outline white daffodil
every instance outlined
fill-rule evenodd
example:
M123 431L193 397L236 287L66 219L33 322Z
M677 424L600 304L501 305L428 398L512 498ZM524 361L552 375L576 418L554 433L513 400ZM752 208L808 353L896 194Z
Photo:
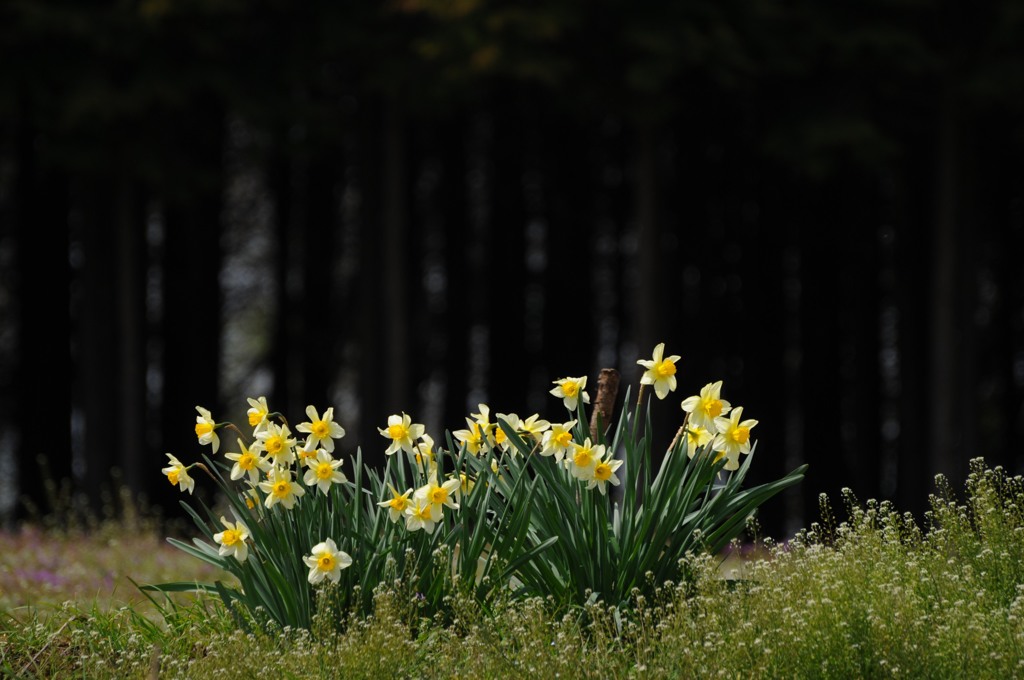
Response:
M233 480L238 480L247 475L251 484L255 484L259 481L260 471L259 465L260 461L259 456L246 447L241 439L236 439L241 452L230 452L225 454L225 458L234 462L230 472L230 478Z
M270 470L267 480L260 482L259 487L266 494L265 507L270 508L279 503L287 509L291 509L295 504L298 498L305 494L305 490L298 484L293 481L290 470L275 467Z
M739 454L749 454L751 450L750 430L759 423L753 419L741 420L743 407L735 407L728 417L717 417L715 422L718 432L711 446L715 452L722 452L728 459L725 470L736 470L739 466Z
M203 445L212 444L212 453L217 453L220 444L219 437L216 432L217 425L213 419L210 411L200 406L195 406L196 409L199 414L196 418L195 433L198 439L199 444Z
M343 464L343 460L335 460L325 449L319 449L315 458L308 458L306 464L308 468L304 476L304 483L308 486L316 486L325 496L329 491L332 484L339 484L346 481L346 477L338 468Z
M161 470L161 471L172 485L178 485L180 491L187 491L192 495L194 488L194 481L188 473L188 468L181 463L176 457L169 453L165 453L171 464Z
M425 426L421 424L412 424L411 417L404 413L400 415L392 415L388 417L388 428L378 428L379 433L384 437L390 439L391 443L384 453L391 455L400 449L413 454L414 442L424 434Z

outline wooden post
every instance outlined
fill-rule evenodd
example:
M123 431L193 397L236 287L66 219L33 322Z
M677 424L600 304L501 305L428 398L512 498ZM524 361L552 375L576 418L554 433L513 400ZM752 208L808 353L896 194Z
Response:
M591 416L590 429L591 442L598 443L598 434L606 429L611 418L618 390L620 379L618 370L610 368L603 368L599 373L597 394Z

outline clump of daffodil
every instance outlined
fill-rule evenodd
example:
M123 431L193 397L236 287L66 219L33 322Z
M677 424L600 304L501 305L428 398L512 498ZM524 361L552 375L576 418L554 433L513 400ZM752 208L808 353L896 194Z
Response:
M652 360L638 360L638 364L646 369L642 376L640 381L642 385L653 385L657 398L664 399L672 391L676 390L677 384L676 374L677 370L676 363L680 360L680 356L674 355L664 358L664 343L660 343L654 348Z
M403 412L401 415L392 415L388 417L387 428L377 428L382 437L392 440L385 452L388 456L402 449L408 453L413 453L415 441L424 435L425 425L412 423L411 417Z
M170 453L165 453L169 460L170 465L162 469L161 471L172 485L178 485L180 491L188 491L189 495L193 493L195 482L188 472L188 468Z
M557 386L550 390L549 393L563 400L564 407L571 412L576 412L580 400L584 404L590 404L590 398L588 394L585 390L587 379L586 375L581 377L564 377L552 382Z
M352 557L340 550L333 540L329 538L312 548L310 555L303 557L303 561L309 569L308 582L314 585L318 584L327 579L334 583L339 583L341 570L352 565Z
M606 445L592 443L590 438L586 438L583 444L572 443L573 450L571 456L566 458L566 462L573 477L581 480L588 481L593 478L594 469L598 462L605 456Z

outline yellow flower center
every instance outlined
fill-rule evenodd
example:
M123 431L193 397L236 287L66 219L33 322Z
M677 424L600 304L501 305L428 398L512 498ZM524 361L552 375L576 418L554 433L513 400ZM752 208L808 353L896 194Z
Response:
M333 571L337 563L333 554L325 553L318 558L317 564L317 568L322 571L327 572Z
M670 360L666 359L655 365L654 372L661 378L666 378L674 375L677 370L674 362Z
M177 485L179 481L180 474L180 470L176 469L168 473L167 477L171 485Z
M570 398L575 397L579 391L579 382L572 380L566 380L561 382L560 386L564 395Z
M330 463L323 462L318 465L316 471L316 476L321 480L327 480L331 478L333 474L334 469Z
M278 435L274 435L266 439L265 447L268 453L272 455L276 455L280 453L284 447L284 442L282 437Z
M574 462L577 467L589 467L593 460L592 453L592 449L583 447L580 447L576 452L574 456Z
M432 504L444 504L448 498L448 491L443 487L438 486L431 490L430 497Z
M255 503L253 499L248 497L245 500L247 508L251 510L255 508Z
M557 434L553 436L553 439L558 446L562 448L568 448L571 442L572 436L571 432L565 431Z
M396 424L388 426L388 436L394 440L400 440L404 438L408 435L409 429L403 424Z
M268 412L258 409L252 409L248 414L248 419L249 425L254 427L260 423L264 419Z
M713 398L709 398L702 400L701 408L708 417L713 418L720 416L722 412L722 403L720 400Z
M256 466L257 461L256 456L251 453L247 452L241 455L237 462L240 469L247 471L254 469Z
M241 535L239 531L232 529L227 529L223 532L222 539L223 545L231 547L241 543Z
M325 421L319 420L312 423L311 430L316 438L323 439L328 437L330 428L328 424Z
M495 434L495 443L500 444L507 440L507 436L504 430L499 427L496 427Z
M279 499L283 499L289 495L291 484L287 481L283 480L275 483L272 487L272 494Z
M431 508L430 503L421 507L417 507L414 513L415 517L421 520L427 521L431 520Z
M748 427L738 426L729 434L733 441L739 444L743 444L747 442L749 438L750 431Z
M608 481L613 473L611 467L608 463L602 462L595 466L594 474L595 478L601 481Z
M404 511L408 505L408 498L404 496L396 496L391 500L389 504L391 508L399 512L404 512Z
M195 431L196 435L200 437L210 433L213 429L213 426L208 423L205 422L201 423L197 423L195 427Z

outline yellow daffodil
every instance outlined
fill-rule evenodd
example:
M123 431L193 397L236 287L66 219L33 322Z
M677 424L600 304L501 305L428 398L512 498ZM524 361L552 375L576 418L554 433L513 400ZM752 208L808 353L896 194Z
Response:
M317 486L321 493L327 494L332 484L339 484L346 481L346 477L338 468L343 464L343 460L336 460L324 449L319 449L315 458L306 458L307 471L304 476L304 483L308 486Z
M549 393L563 400L563 404L571 413L577 410L578 403L581 399L583 404L589 404L590 400L589 396L585 390L587 379L586 375L581 377L564 377L552 382L557 386L549 391Z
M247 410L247 416L249 425L257 431L261 430L265 426L269 412L269 408L265 395L258 398L248 398L247 401L251 407Z
M273 468L270 472L267 480L259 483L259 488L266 494L265 507L270 508L279 503L287 509L291 509L295 504L298 498L305 494L305 490L292 480L291 472L287 469Z
M216 432L217 425L213 419L210 411L200 406L195 406L196 409L199 414L196 418L195 433L198 439L199 444L203 445L212 444L212 453L217 453L220 444L219 437Z
M703 428L714 435L718 432L716 419L729 413L731 406L729 402L721 399L722 380L704 385L699 395L691 396L681 402L681 408L689 414L688 419L689 425Z
M219 546L219 554L222 556L233 555L238 562L245 562L248 552L246 541L250 535L246 526L240 521L232 523L222 516L221 521L225 527L224 531L214 534L213 539Z
M675 376L677 370L676 363L681 358L677 354L669 357L664 357L664 343L660 343L654 348L652 360L638 360L638 364L646 368L640 382L644 385L653 385L656 394L659 399L664 399L670 392L676 390L677 380Z
M178 485L180 491L187 491L192 495L194 488L194 481L188 473L188 468L181 463L176 457L169 453L165 453L169 460L170 465L162 469L161 471L172 485Z
M475 456L479 455L485 444L488 440L485 427L477 422L467 418L466 420L468 429L463 429L452 432L454 438L466 447L467 452Z
M388 508L390 521L396 523L405 513L407 508L411 506L410 496L413 492L413 488L409 488L404 494L399 494L395 488L390 484L387 485L392 495L391 499L383 501L377 503L378 506Z
M614 458L612 452L608 451L606 457L598 460L591 470L587 485L587 489L593 489L596 485L603 496L607 493L606 484L610 483L614 486L618 486L620 482L614 472L622 465L623 461Z
M382 437L392 440L385 453L390 456L400 449L413 454L414 442L424 434L425 428L423 424L412 424L411 417L404 413L400 415L392 415L388 417L388 428L377 428Z
M698 449L712 442L715 435L703 427L696 425L688 424L686 429L685 436L686 437L685 444L688 457L692 458Z
M539 414L534 414L521 422L517 430L528 442L531 439L538 444L542 442L544 435L551 425L548 421L539 418Z
M295 449L297 442L286 425L281 425L268 421L265 428L256 434L256 441L253 448L265 453L267 458L276 466L283 467L292 465L295 461Z
M436 470L431 476L427 484L416 490L414 497L417 501L423 500L430 504L431 519L436 522L440 520L443 515L443 507L446 506L455 510L459 509L458 498L460 491L460 479L449 479L442 484L438 484Z
M313 444L324 449L329 453L334 451L335 445L334 439L341 439L345 434L345 430L333 419L334 411L333 407L328 407L321 418L313 405L308 405L305 411L310 420L296 425L297 432L307 433L306 448Z
M717 417L715 422L718 432L712 445L713 450L723 452L728 459L725 470L736 470L739 466L739 454L749 454L751 450L750 430L759 423L753 419L741 420L743 407L737 407L731 410L729 417Z
M561 463L566 453L570 451L573 443L572 436L572 429L576 424L577 420L573 420L563 423L552 423L549 430L545 432L542 441L542 447L540 452L542 456L555 456L557 462Z
M406 528L409 531L414 531L422 529L428 534L432 534L437 520L434 519L432 508L432 504L425 498L414 498L413 501L405 510Z
M593 478L595 465L604 457L606 446L599 444L592 444L590 438L586 438L583 444L572 443L573 450L571 455L566 461L571 475L578 479L588 481Z
M334 583L339 583L341 570L348 567L352 564L352 558L346 553L338 548L332 539L328 539L314 546L311 551L311 555L303 557L303 561L310 570L307 579L309 583L315 585L321 583L325 578Z
M241 452L230 452L225 454L225 458L234 462L230 472L230 479L235 480L241 479L244 476L248 475L250 483L258 483L260 470L259 465L259 456L246 447L241 439L236 439Z

